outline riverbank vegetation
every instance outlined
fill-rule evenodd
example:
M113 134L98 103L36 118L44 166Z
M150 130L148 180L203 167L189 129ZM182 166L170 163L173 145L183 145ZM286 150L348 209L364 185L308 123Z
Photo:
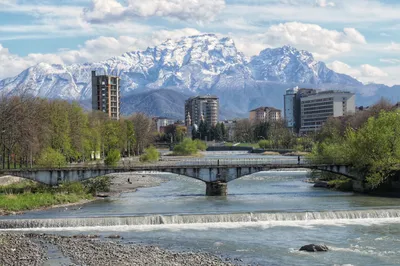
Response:
M156 162L158 161L160 157L160 153L159 152L154 146L150 146L149 148L145 149L145 150L144 154L140 156L140 161L143 162Z
M400 170L400 110L396 109L389 103L382 101L369 109L349 116L338 118L333 118L327 121L318 135L318 141L308 159L318 163L341 164L350 165L357 174L366 177L367 182L373 190L389 179L395 172Z
M285 121L261 122L256 123L252 122L248 119L243 119L236 121L231 140L235 143L241 143L240 146L244 146L264 149L269 150L293 150L299 152L307 152L311 150L315 141L315 135L313 134L299 137L291 130L286 127Z
M64 183L56 187L51 187L31 181L25 181L5 186L0 186L0 214L6 214L12 212L17 212L43 208L59 205L78 203L84 200L92 200L98 192L109 192L111 182L109 177L100 177L98 178L89 180L82 183L78 182Z
M192 156L197 155L199 151L205 151L207 147L207 146L204 142L197 139L193 140L188 138L186 138L179 144L178 144L174 147L173 154L171 155L178 156Z
M0 95L0 168L52 167L64 167L67 163L78 162L87 162L91 160L107 158L110 165L114 165L116 160L115 152L125 156L141 154L155 139L155 125L152 119L143 114L136 114L130 117L123 118L119 121L109 119L107 115L101 112L87 112L77 103L70 103L66 101L42 99L28 96L8 97Z

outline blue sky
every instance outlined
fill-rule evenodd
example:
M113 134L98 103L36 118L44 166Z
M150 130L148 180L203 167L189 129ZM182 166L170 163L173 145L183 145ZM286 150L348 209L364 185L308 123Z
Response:
M169 38L176 39L183 36L207 33L212 33L233 38L238 48L248 56L256 55L263 49L270 47L278 47L286 44L312 52L317 60L325 61L334 71L351 75L366 83L375 82L391 85L400 83L400 0L394 0L68 0L0 0L0 79L13 76L30 66L41 62L69 64L98 61L130 51L141 49L159 44Z

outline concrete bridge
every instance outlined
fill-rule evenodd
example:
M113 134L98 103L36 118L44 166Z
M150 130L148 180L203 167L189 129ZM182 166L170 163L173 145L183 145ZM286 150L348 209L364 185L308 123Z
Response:
M146 171L157 172L166 172L185 176L199 180L206 183L206 195L211 196L227 195L227 183L245 176L264 171L268 171L276 169L293 169L304 168L329 172L345 176L355 180L356 177L351 176L348 166L344 165L328 164L315 164L304 161L298 162L296 157L295 159L283 159L278 160L264 159L206 159L179 161L163 161L156 164L143 164L131 165L127 164L119 167L71 167L65 168L43 169L0 170L0 175L12 175L32 180L49 185L57 185L63 182L67 182L82 181L97 177L115 173Z

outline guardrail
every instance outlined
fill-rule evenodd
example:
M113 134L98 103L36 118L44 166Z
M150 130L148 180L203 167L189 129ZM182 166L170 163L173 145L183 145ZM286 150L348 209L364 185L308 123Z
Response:
M304 158L300 158L300 162L297 157L289 157L287 158L274 159L266 158L255 158L233 159L196 159L173 161L160 161L153 163L143 163L131 161L124 161L120 163L115 167L106 166L102 164L76 165L72 165L65 167L45 168L32 168L10 169L0 169L0 174L3 172L49 170L61 169L65 170L69 169L73 170L108 169L114 168L115 169L125 169L129 168L134 169L149 168L186 167L194 166L199 167L199 166L210 167L217 167L234 166L241 167L261 165L297 165L301 166L314 165L337 165L333 161L332 163L322 162L318 163L312 162Z

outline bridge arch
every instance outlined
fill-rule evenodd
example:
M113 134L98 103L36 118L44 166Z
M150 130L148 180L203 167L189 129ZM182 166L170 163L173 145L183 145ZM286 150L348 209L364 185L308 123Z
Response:
M25 178L49 185L57 185L62 182L67 182L82 181L97 177L116 173L139 172L146 172L144 171L176 174L189 177L206 183L208 188L213 189L215 188L209 184L226 184L232 181L255 173L279 169L294 169L303 168L328 172L342 175L354 179L358 179L350 174L348 166L340 165L334 165L290 164L278 164L255 163L247 165L236 164L226 165L203 165L199 164L195 165L149 165L145 166L141 165L133 167L99 168L75 168L53 169L39 169L17 170L9 170L0 172L1 173ZM214 190L218 191L220 186L218 185Z

